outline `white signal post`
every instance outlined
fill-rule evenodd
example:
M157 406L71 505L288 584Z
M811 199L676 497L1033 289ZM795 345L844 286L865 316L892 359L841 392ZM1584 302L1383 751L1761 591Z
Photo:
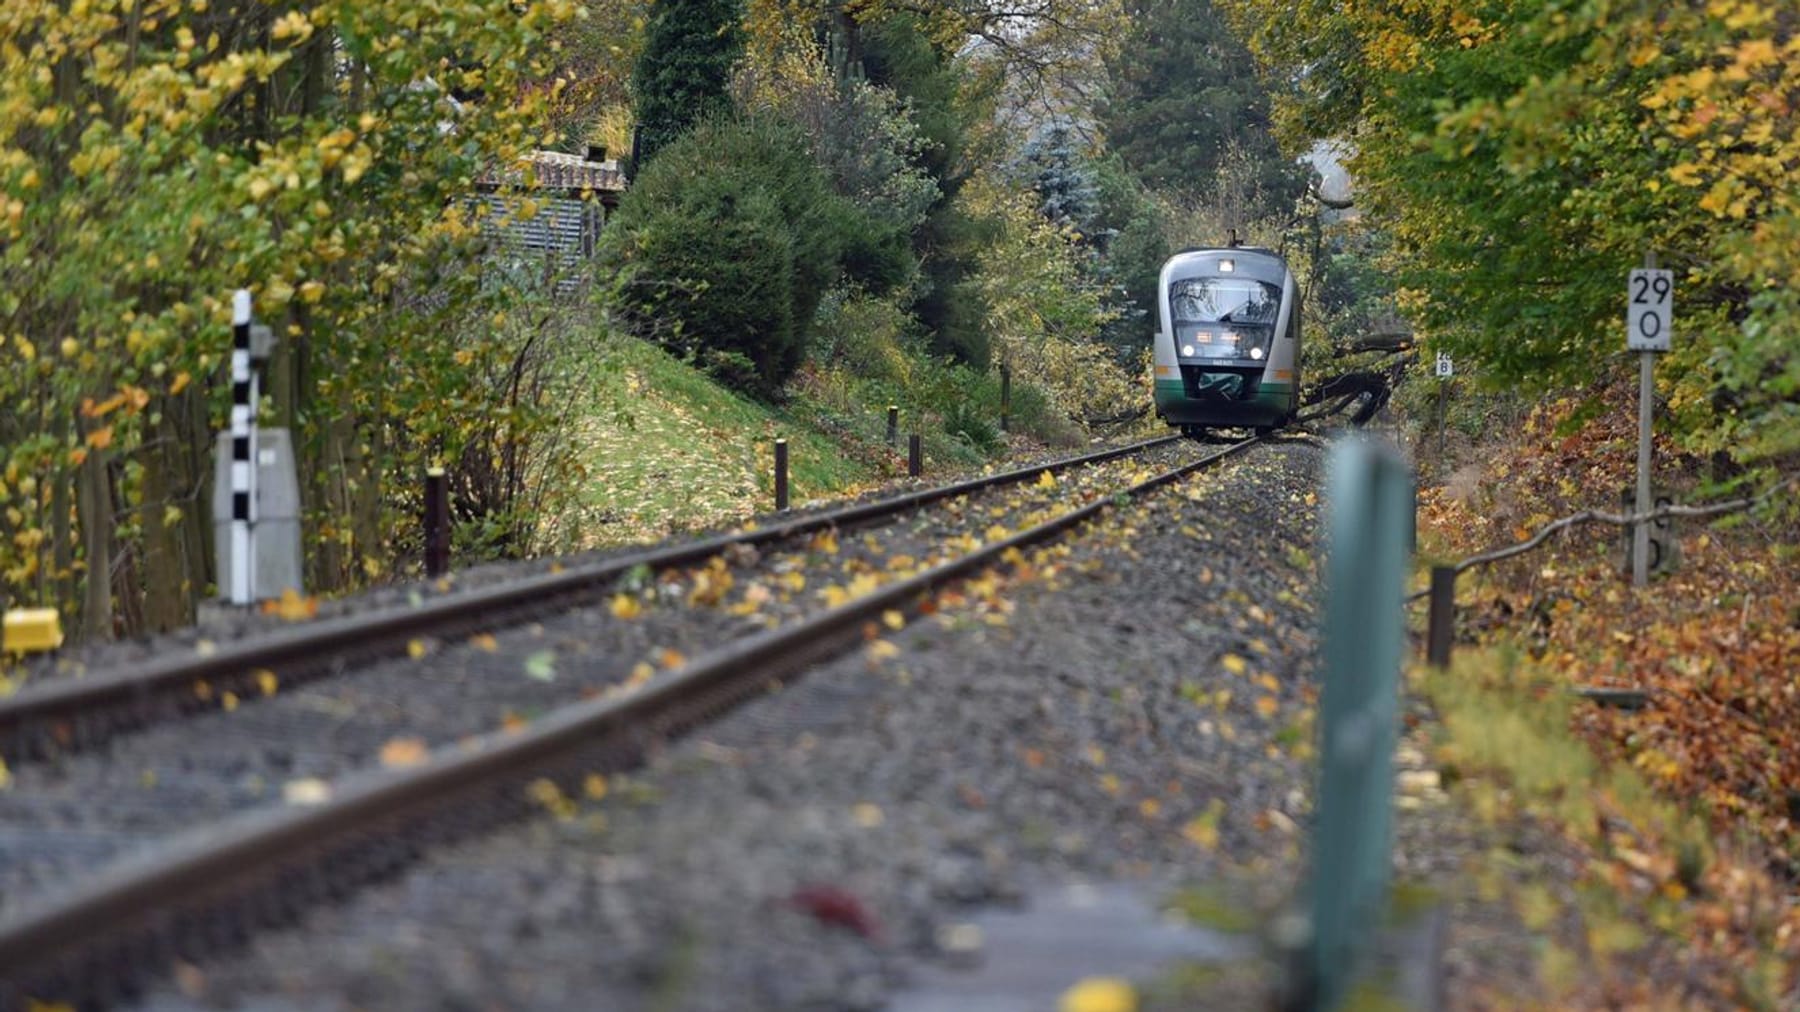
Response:
M243 606L254 603L256 585L255 562L256 482L257 456L256 452L258 383L252 360L252 305L250 292L240 288L233 297L233 348L231 362L233 397L230 419L231 455L229 472L231 481L231 572L224 575L231 604Z
M1656 254L1650 253L1645 256L1645 268L1631 271L1628 280L1628 349L1640 353L1639 435L1634 513L1641 516L1652 509L1651 467L1654 388L1653 375L1655 355L1670 350L1673 313L1673 272L1656 268ZM1634 586L1645 586L1649 578L1650 522L1641 520L1632 526L1632 580Z

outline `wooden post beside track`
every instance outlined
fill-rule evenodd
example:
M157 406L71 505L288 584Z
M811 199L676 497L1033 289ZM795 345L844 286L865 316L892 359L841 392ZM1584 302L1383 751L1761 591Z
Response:
M789 502L788 459L788 447L787 440L783 438L775 441L774 449L775 485L775 507L778 512L788 510Z
M439 466L427 470L424 501L425 555L426 576L434 579L445 575L449 572L450 546L449 515L446 471Z
M1429 596L1427 644L1427 660L1431 666L1441 669L1448 667L1452 656L1454 633L1454 601L1457 572L1455 566L1432 566Z
M909 477L919 477L922 473L922 435L915 433L909 437L909 447L908 470Z
M888 405L887 412L886 440L890 448L896 448L898 444L898 420L899 410L896 405Z

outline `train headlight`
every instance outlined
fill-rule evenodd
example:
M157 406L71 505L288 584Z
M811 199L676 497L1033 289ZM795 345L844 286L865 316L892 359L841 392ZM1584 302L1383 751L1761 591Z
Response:
M1195 354L1195 348L1191 345L1184 345L1182 349L1182 354L1187 357L1193 357Z
M1218 263L1218 268L1221 273L1230 273L1235 271L1235 262L1231 259L1221 259Z
M1251 359L1261 361L1264 356L1264 350L1260 347L1253 347L1249 353Z

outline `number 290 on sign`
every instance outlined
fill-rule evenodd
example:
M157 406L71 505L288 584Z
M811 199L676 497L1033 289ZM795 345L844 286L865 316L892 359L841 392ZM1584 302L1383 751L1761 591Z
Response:
M1673 312L1673 274L1670 270L1650 269L1635 269L1630 272L1628 283L1628 349L1635 351L1669 351Z

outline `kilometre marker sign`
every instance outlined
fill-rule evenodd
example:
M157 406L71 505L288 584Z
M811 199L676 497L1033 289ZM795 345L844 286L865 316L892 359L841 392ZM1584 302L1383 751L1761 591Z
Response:
M1628 283L1628 350L1664 352L1670 350L1670 335L1673 313L1673 274L1670 270L1650 269L1635 269L1630 272Z

